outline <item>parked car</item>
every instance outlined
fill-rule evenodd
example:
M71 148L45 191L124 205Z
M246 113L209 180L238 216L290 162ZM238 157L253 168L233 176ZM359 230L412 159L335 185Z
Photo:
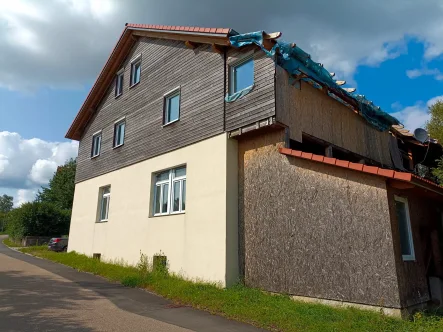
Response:
M48 244L48 249L54 251L58 252L67 251L68 242L68 238L62 237L58 238L51 238L51 239Z

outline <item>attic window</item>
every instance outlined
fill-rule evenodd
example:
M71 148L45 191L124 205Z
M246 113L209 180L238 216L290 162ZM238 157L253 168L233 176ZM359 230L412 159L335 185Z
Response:
M163 125L165 125L178 121L180 116L180 88L178 88L168 93L164 96L164 110Z
M115 97L117 97L121 95L123 91L123 80L124 76L123 75L123 71L118 73L117 73L115 81Z
M131 75L130 86L133 86L139 83L140 82L141 70L141 54L131 61Z
M236 63L230 67L230 80L229 89L231 95L248 88L253 86L254 82L254 62L252 57L250 56Z
M99 132L95 133L92 138L92 142L91 157L92 158L96 157L100 155L101 143L102 134L100 130Z

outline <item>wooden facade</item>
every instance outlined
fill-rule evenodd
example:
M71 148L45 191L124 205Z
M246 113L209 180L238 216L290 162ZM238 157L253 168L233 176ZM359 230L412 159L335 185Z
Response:
M254 60L254 86L253 90L242 98L232 103L226 103L226 130L229 131L248 125L275 115L275 90L274 86L275 66L273 59L269 58L257 47L246 47L240 50L236 49L231 49L227 51L227 70L229 74L229 66L240 60L246 56L252 56ZM229 86L229 75L226 75L226 85Z
M303 133L313 136L354 153L378 162L385 166L392 166L388 143L389 139L389 133L379 131L373 127L363 118L341 103L335 100L322 91L305 82L301 82L300 89L290 85L288 79L288 73L280 67L276 69L276 120L288 127L291 139L301 142Z
M443 251L441 239L442 223L442 211L440 207L441 203L434 199L429 197L425 192L415 189L406 189L402 190L388 187L388 196L391 214L393 238L394 238L394 247L399 285L401 303L403 307L407 307L430 300L430 296L428 286L428 276L436 276L442 278L442 272L441 259ZM403 261L401 253L399 229L398 222L395 211L395 195L406 198L408 202L415 255L415 261ZM432 235L434 231L437 236L437 246L433 243ZM434 264L436 263L439 265L436 271ZM439 255L440 260L436 259Z

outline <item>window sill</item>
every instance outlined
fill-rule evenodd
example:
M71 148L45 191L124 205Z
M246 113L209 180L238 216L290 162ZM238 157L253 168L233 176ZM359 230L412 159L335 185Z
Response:
M157 214L151 216L151 218L161 217L170 216L185 214L187 212L185 211L181 212L175 212L171 213Z
M123 146L125 144L123 143L119 145L113 147L113 149L116 149Z
M406 256L402 256L403 263L404 262L416 262L416 261L415 257Z
M175 123L179 121L181 119L176 119L176 120L169 122L165 124L164 123L162 127L165 127Z
M94 222L97 224L101 224L106 223L109 221L107 220L100 220L102 221L98 221Z
M99 154L95 156L91 156L90 159L94 159L99 157L101 155Z
M138 82L133 84L129 86L129 90L130 89L136 86L141 82L139 80Z
M122 96L123 93L121 93L117 95L113 98L117 99L121 96Z

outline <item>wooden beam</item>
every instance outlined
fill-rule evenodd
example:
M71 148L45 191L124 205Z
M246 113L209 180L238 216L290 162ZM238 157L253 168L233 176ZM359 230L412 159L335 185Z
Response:
M222 46L214 44L212 44L211 47L212 50L216 53L222 54L223 52L224 51Z
M404 190L407 189L411 189L415 187L412 183L399 181L395 180L389 180L388 183L392 188Z
M184 41L184 42L188 41L197 43L210 44L214 44L226 46L231 45L228 37L222 35L220 36L214 36L200 35L189 33L177 33L165 32L161 30L156 31L134 30L133 29L132 33L137 36L156 38L164 39L177 40Z
M333 155L333 150L331 145L330 145L326 147L325 148L325 156L327 157L331 157L332 159Z
M188 39L186 42L185 40L185 45L187 48L194 49L199 46L197 45L199 44L189 41Z
M281 37L282 33L280 32L275 32L271 33L264 33L264 39L279 39L277 38Z

